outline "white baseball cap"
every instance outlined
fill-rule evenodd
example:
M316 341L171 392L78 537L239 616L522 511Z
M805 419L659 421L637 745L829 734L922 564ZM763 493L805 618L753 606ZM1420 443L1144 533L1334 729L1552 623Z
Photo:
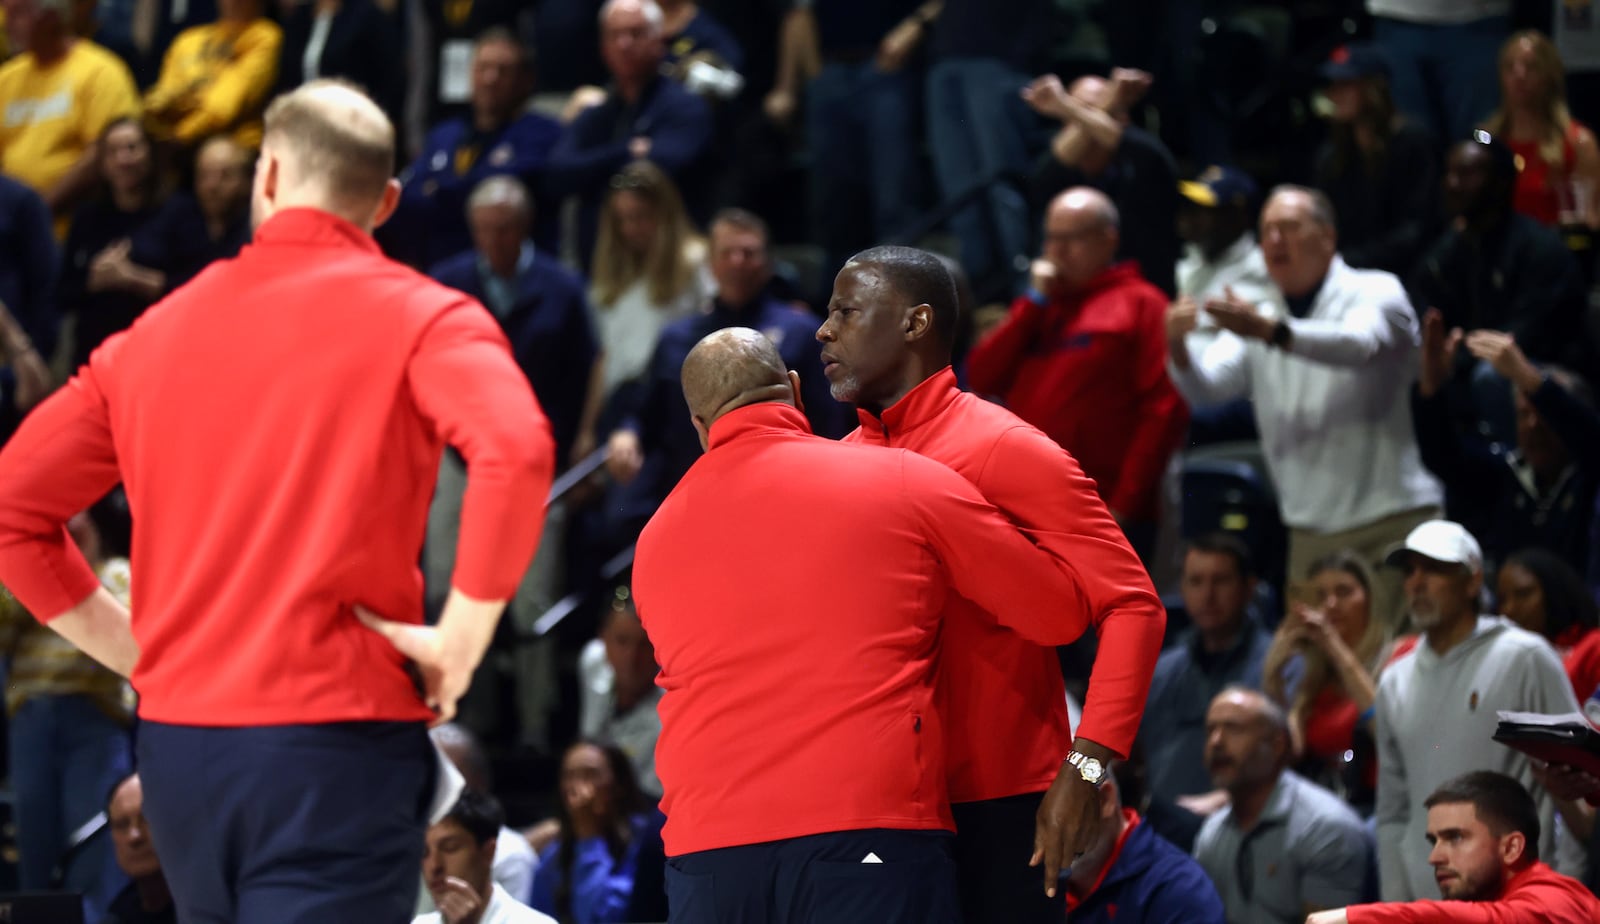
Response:
M1421 523L1409 533L1403 544L1389 551L1384 564L1401 567L1412 553L1440 562L1460 564L1472 571L1480 571L1482 567L1482 552L1478 542L1467 529L1453 521L1438 519Z

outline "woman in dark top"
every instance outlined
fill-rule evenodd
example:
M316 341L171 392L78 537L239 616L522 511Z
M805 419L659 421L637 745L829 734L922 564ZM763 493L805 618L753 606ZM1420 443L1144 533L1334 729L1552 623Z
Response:
M404 65L400 29L396 16L380 8L373 0L308 0L296 3L284 19L276 92L280 94L316 78L341 78L361 86L398 125L404 102Z
M1404 276L1420 258L1435 229L1439 184L1439 154L1429 133L1399 116L1390 94L1386 65L1375 49L1356 46L1339 49L1321 73L1330 81L1325 93L1332 107L1329 137L1316 157L1314 185L1328 195L1336 211L1339 251L1352 267L1383 270Z
M138 118L124 117L111 122L101 134L99 149L100 194L78 208L73 217L65 245L58 296L61 313L75 316L75 333L72 360L75 367L82 364L95 347L111 335L128 327L154 300L122 278L121 269L130 239L153 219L162 202L152 142Z

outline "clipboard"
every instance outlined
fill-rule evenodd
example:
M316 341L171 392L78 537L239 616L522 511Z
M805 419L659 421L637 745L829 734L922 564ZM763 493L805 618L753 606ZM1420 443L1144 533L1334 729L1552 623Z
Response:
M1499 723L1492 739L1539 760L1574 767L1600 777L1600 734L1582 713L1551 715L1502 711L1498 713Z

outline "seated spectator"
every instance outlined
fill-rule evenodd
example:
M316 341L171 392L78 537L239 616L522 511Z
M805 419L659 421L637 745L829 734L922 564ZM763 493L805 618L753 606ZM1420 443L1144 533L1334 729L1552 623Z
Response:
M580 709L579 734L585 738L612 742L630 758L641 793L656 800L661 796L661 785L655 770L655 748L661 727L657 707L664 692L654 683L658 670L652 645L641 624L627 587L618 587L614 594L612 605L602 621L599 637L586 645L580 657Z
M177 924L176 907L161 866L147 822L142 813L142 785L136 772L125 777L112 787L106 808L107 826L110 832L117 866L131 881L111 902L99 924Z
M1588 384L1561 368L1540 369L1525 357L1513 336L1495 331L1476 331L1465 337L1459 329L1446 335L1443 317L1431 310L1425 319L1421 374L1412 392L1412 417L1423 463L1443 481L1472 523L1484 523L1490 572L1511 552L1533 545L1549 549L1576 568L1587 567L1590 550L1590 525L1600 479L1600 422ZM1515 446L1509 448L1489 441L1452 412L1447 384L1453 365L1453 355L1464 340L1469 350L1512 386L1515 412Z
M1316 155L1314 185L1329 197L1338 219L1337 231L1343 258L1351 267L1383 270L1401 276L1410 270L1422 252L1435 225L1438 194L1438 155L1434 140L1426 130L1397 111L1390 93L1390 68L1382 52L1374 45L1359 44L1337 48L1319 71L1328 84L1324 92L1331 106L1329 136Z
M602 101L581 113L568 125L550 154L545 186L555 202L570 195L579 198L578 248L585 268L590 264L596 236L600 206L611 178L631 160L651 160L677 183L692 214L703 217L707 204L702 198L709 177L703 174L713 132L709 105L660 71L665 56L662 9L652 0L608 0L601 9L601 53L613 81Z
M462 775L466 789L485 795L492 795L494 791L492 770L488 756L477 736L463 725L452 722L429 729L430 737ZM526 902L531 890L534 872L538 865L538 858L524 836L502 824L497 835L496 849L492 867L492 880L519 902Z
M47 361L53 357L58 337L59 311L56 287L59 259L50 213L40 196L24 184L0 173L0 302Z
M1433 894L1437 875L1422 847L1429 832L1428 795L1467 766L1496 770L1534 786L1533 763L1525 754L1491 740L1501 710L1562 714L1578 711L1578 704L1558 657L1545 640L1498 617L1480 616L1478 604L1483 581L1483 556L1476 540L1457 523L1437 519L1418 526L1387 559L1405 572L1405 591L1412 621L1424 636L1413 651L1394 662L1379 680L1376 720L1379 774L1376 809L1381 894L1385 901L1409 901ZM1534 788L1542 833L1536 853L1555 857L1554 801L1548 792Z
M1551 39L1536 30L1524 30L1508 38L1499 55L1500 108L1482 125L1493 137L1506 143L1517 154L1520 167L1515 186L1516 210L1547 226L1600 226L1600 147L1592 130L1572 118L1567 102L1565 67Z
M1008 320L969 352L967 374L973 391L993 398L1042 431L1076 458L1137 551L1147 558L1152 549L1160 503L1160 483L1169 459L1181 442L1188 412L1165 373L1164 320L1168 299L1144 278L1133 261L1113 262L1123 233L1119 213L1109 198L1097 190L1080 187L1059 194L1046 216L1044 252L1034 264L1029 291L1015 302Z
M585 419L608 433L613 420L602 420L602 410L623 387L635 387L644 374L663 327L700 309L710 297L711 281L706 269L708 249L705 239L693 227L673 182L656 165L641 160L628 165L613 179L600 220L589 293L604 369L597 397L603 406L591 408Z
M572 452L599 354L582 281L552 255L539 251L529 238L534 223L534 205L524 186L514 177L502 175L485 179L474 188L465 206L473 247L433 267L430 273L435 279L481 301L498 320L550 424L560 459L567 459Z
M1247 610L1257 582L1248 548L1234 535L1213 534L1190 541L1183 562L1180 590L1190 624L1178 644L1162 653L1154 673L1138 738L1145 752L1153 815L1159 802L1162 822L1157 831L1186 851L1191 845L1203 819L1226 803L1226 793L1213 788L1204 760L1206 708L1222 689L1236 685L1259 687L1270 638Z
M1428 859L1442 901L1418 900L1397 904L1361 905L1310 915L1305 924L1455 924L1529 922L1544 924L1587 924L1600 919L1600 902L1577 880L1557 873L1540 860L1541 818L1534 799L1516 778L1490 771L1475 771L1443 783L1426 798Z
M640 846L651 824L651 816L638 789L629 758L616 747L582 739L567 749L562 758L558 810L560 832L555 842L543 850L534 881L532 907L572 924L612 924L629 920L627 913L632 896Z
M1140 802L1138 794L1129 790L1134 783L1119 761L1112 778L1101 788L1098 838L1087 852L1073 860L1065 885L1067 918L1075 924L1112 924L1116 922L1184 922L1188 924L1223 924L1227 920L1215 887L1195 860L1159 836L1132 806Z
M1296 923L1309 911L1340 907L1360 900L1368 893L1373 847L1361 819L1336 795L1287 769L1293 752L1288 721L1283 711L1260 691L1236 687L1224 691L1211 701L1206 717L1206 764L1215 784L1229 795L1229 804L1205 820L1195 843L1194 856L1216 885L1231 921Z
M372 0L289 0L293 3L283 20L283 40L279 52L275 96L318 78L341 78L362 87L397 125L403 124L406 68L406 58L396 51L402 47L400 26L395 14Z
M700 61L735 75L744 73L744 51L736 38L725 26L693 0L663 0L659 3L663 16L662 30L665 53L663 63L665 67L681 72L688 78L687 68L692 62ZM695 90L693 78L684 82Z
M111 245L95 258L108 289L130 293L151 303L183 285L215 261L235 256L250 237L250 200L253 169L251 153L226 136L215 136L202 144L196 156L193 193L179 190L141 230L125 241Z
M1123 217L1125 232L1119 243L1118 258L1135 260L1145 278L1170 297L1177 294L1172 273L1180 252L1176 234L1177 172L1171 155L1158 138L1127 122L1127 111L1149 84L1148 74L1119 68L1110 79L1090 76L1077 79L1068 92L1054 75L1038 78L1024 90L1024 97L1037 112L1063 124L1032 180L1032 200L1037 214L1065 188L1083 185L1097 188L1110 197Z
M1524 629L1542 636L1550 641L1562 658L1575 695L1581 702L1592 696L1600 685L1600 609L1581 576L1569 563L1547 549L1531 547L1513 553L1501 564L1497 580L1497 595L1501 614Z
M127 66L107 50L72 33L68 20L73 4L68 0L8 0L5 6L7 30L16 38L20 53L0 67L0 110L7 114L0 122L0 172L20 180L39 194L57 221L57 237L64 235L71 210L96 183L98 160L97 143L108 124L119 117L141 115L140 100Z
M121 258L132 239L155 218L163 202L152 140L138 118L126 117L109 124L98 145L101 188L98 194L75 210L65 244L58 293L60 314L74 318L71 364L74 369L86 362L90 353L109 336L127 328L155 299L133 279L117 271L131 265Z
M542 114L522 111L532 85L527 51L515 35L505 29L491 29L478 38L471 49L471 115L450 119L430 129L419 157L399 175L403 186L400 206L378 234L389 255L423 269L455 256L472 245L465 219L468 195L490 176L509 175L535 190L562 128L552 119ZM549 213L535 234L536 243L553 252L557 246L556 215L558 196L551 196Z
M1351 269L1339 256L1334 210L1323 193L1303 187L1281 185L1269 196L1260 218L1260 238L1274 289L1272 300L1258 305L1238 297L1211 300L1202 306L1176 302L1168 312L1169 374L1190 406L1218 405L1243 396L1252 400L1266 464L1275 486L1282 521L1289 527L1287 572L1305 574L1311 562L1342 549L1351 548L1373 564L1414 525L1435 516L1442 497L1440 486L1421 464L1404 395L1415 376L1417 318L1398 280L1387 272ZM1373 598L1377 617L1391 623L1397 609L1397 579L1380 579ZM1221 330L1206 342L1189 342L1204 311Z
M503 815L499 805L492 797L467 788L446 817L428 829L422 869L426 886L438 911L419 915L412 924L556 924L555 919L534 910L512 896L491 877Z
M1313 563L1305 578L1307 592L1301 596L1313 603L1297 602L1275 635L1264 666L1263 690L1287 715L1302 774L1336 792L1360 811L1370 813L1377 779L1371 724L1376 693L1376 680L1383 666L1415 647L1415 636L1390 643L1391 627L1373 615L1371 603L1374 580L1368 565L1355 553L1339 552Z
M48 396L54 385L49 367L24 329L0 302L0 445L6 440L26 413Z
M279 25L262 14L262 0L218 0L218 18L214 23L192 27L179 34L166 53L157 83L145 92L144 105L149 126L155 138L189 148L210 137L227 134L242 148L252 150L260 146L262 134L261 118L275 85L282 35Z

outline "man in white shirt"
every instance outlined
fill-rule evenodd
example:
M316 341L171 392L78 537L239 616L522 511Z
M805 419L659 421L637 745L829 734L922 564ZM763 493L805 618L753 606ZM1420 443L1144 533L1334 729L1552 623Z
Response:
M1269 196L1261 214L1259 239L1274 288L1268 301L1255 305L1238 296L1175 302L1168 312L1169 376L1191 406L1215 405L1246 395L1252 399L1266 463L1277 489L1281 516L1290 529L1288 572L1292 579L1302 579L1312 561L1342 549L1353 549L1374 564L1413 527L1437 515L1442 489L1422 465L1412 429L1408 395L1415 373L1419 339L1417 318L1398 279L1386 272L1350 269L1338 255L1333 208L1322 193L1302 187L1281 185ZM1374 612L1387 621L1398 612L1398 578L1390 573L1374 590ZM1203 313L1222 330L1208 343L1191 340Z
M453 722L432 728L429 735L462 775L466 788L487 795L494 794L492 771L487 753L475 735L463 725ZM538 865L537 855L524 836L501 824L492 870L493 881L518 901L527 901L531 893L533 877ZM432 905L419 905L419 912L432 909Z
M493 881L492 873L498 835L503 825L503 812L491 797L467 788L447 816L427 830L422 873L428 890L439 910L416 917L412 924L556 924L555 919L526 906Z

